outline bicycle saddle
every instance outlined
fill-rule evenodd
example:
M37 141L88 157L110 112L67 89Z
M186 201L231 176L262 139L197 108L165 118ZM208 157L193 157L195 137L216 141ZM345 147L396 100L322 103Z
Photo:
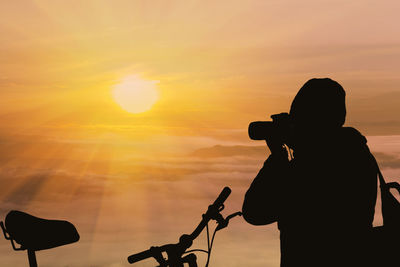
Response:
M22 249L34 250L35 251L48 249L68 244L78 241L80 237L75 227L70 222L58 220L48 220L36 217L20 211L13 210L8 213L5 219L5 228L11 238L21 245Z

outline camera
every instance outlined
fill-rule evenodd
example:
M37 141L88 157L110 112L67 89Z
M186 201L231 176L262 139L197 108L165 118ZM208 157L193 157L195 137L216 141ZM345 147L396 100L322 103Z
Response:
M290 130L292 125L290 117L288 113L281 113L272 115L271 116L272 121L255 121L250 123L248 128L248 132L250 139L255 140L266 140L272 136L276 137L280 139L285 142Z

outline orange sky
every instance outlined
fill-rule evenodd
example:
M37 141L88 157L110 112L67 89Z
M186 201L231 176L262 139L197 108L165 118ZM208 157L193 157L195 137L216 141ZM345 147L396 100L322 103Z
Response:
M397 12L400 7L398 1L163 1L45 1L35 0L17 1L7 0L0 3L0 178L0 219L11 209L20 209L44 217L67 219L75 223L82 236L80 243L40 253L37 260L51 266L126 266L125 258L129 253L167 242L176 242L180 234L192 230L204 210L225 185L232 186L233 194L227 205L230 212L240 209L244 193L265 158L262 142L250 141L246 135L249 121L265 119L271 114L287 111L295 94L305 81L313 77L330 77L341 83L347 92L348 125L354 126L367 136L372 150L377 152L386 174L394 178L399 176L400 113L400 32ZM218 237L214 266L224 266L224 261L229 260L230 266L279 266L278 234L275 226L260 228L248 226L240 219ZM113 99L113 88L131 76L156 85L158 99L148 111L137 114L128 113ZM4 239L0 244L0 266L26 266L25 256L12 251ZM141 266L152 266L151 261ZM64 261L57 265L56 258Z

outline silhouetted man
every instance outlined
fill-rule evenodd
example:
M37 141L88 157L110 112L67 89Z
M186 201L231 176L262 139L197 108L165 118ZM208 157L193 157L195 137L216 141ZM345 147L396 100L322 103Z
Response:
M304 266L364 266L369 262L368 257L374 252L369 250L368 235L372 228L377 191L377 180L375 166L371 160L365 137L353 128L343 127L346 115L345 100L345 92L341 85L330 79L312 79L305 83L293 100L289 114L292 127L288 134L286 145L293 149L293 160L288 161L288 155L279 136L272 136L266 140L271 153L246 193L243 205L243 215L246 221L254 225L264 225L277 222L280 231L281 249L281 267Z

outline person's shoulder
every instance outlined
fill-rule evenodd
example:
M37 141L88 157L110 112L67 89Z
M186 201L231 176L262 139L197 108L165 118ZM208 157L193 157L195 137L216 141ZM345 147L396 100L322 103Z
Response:
M341 127L339 131L339 134L340 138L341 138L352 141L357 141L365 143L367 142L367 140L364 135L362 135L360 131L359 132L356 128L350 127Z
M365 136L361 134L358 130L352 127L341 127L339 131L339 138L343 141L347 143L350 143L364 145L367 143L367 140Z

